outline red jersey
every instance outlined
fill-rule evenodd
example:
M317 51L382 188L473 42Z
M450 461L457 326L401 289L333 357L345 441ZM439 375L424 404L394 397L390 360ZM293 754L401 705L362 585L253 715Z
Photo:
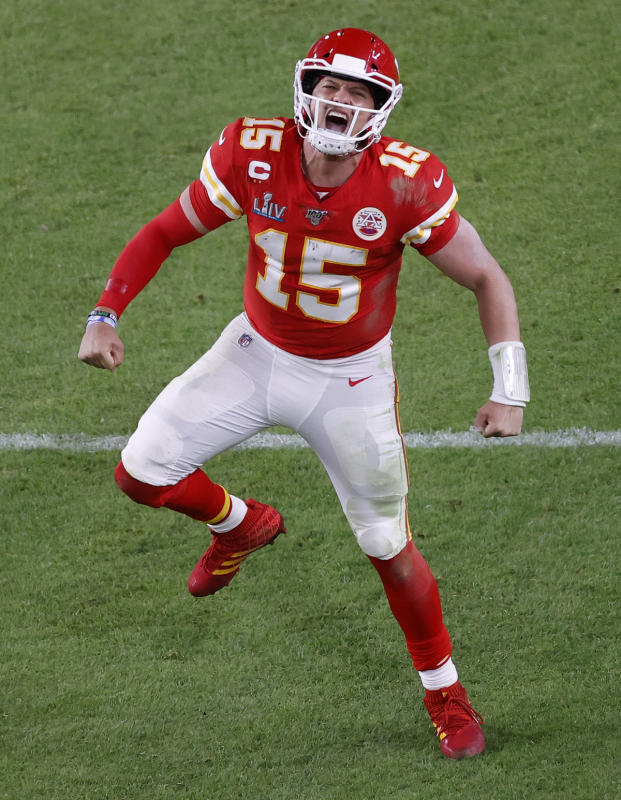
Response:
M210 230L245 214L249 231L249 248L244 290L245 311L254 327L268 340L293 354L320 359L343 357L370 348L390 330L396 307L396 290L404 246L408 243L427 256L437 251L450 240L458 228L457 193L444 165L431 153L386 136L364 151L356 170L342 186L322 192L308 182L302 170L301 140L293 120L242 118L225 128L204 158L200 179L190 186L191 209L185 208L186 214Z

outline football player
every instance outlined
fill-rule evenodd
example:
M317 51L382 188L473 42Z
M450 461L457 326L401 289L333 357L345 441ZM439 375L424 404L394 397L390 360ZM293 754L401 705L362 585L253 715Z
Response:
M484 246L472 225L456 211L457 193L445 165L431 152L381 134L402 90L397 62L389 47L372 32L346 27L321 37L294 69L294 118L241 118L226 127L205 154L200 174L172 204L142 228L120 254L98 303L89 315L78 358L93 366L113 370L123 361L123 346L115 328L124 309L151 279L172 250L244 215L250 234L242 313L231 321L210 349L154 399L122 453L114 475L121 489L136 502L175 510L208 524L213 539L189 577L188 590L195 596L211 595L232 581L245 558L286 531L280 512L253 499L243 500L209 478L202 467L210 458L272 425L286 425L300 434L321 458L359 545L377 571L426 692L424 701L446 756L459 759L481 753L485 746L481 716L474 710L458 677L435 578L412 540L407 515L408 472L397 412L397 388L391 354L391 332L403 249L409 245L476 296L494 377L491 397L478 411L474 424L484 436L513 436L521 431L523 409L529 397L525 355L513 290L506 275Z

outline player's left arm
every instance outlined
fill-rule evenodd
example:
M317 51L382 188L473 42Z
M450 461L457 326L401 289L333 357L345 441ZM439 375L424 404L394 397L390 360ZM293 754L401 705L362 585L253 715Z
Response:
M512 436L520 433L523 419L523 409L529 397L524 348L520 341L520 327L517 307L511 282L496 260L485 247L474 227L464 218L460 217L458 229L449 242L436 252L427 256L428 260L451 279L472 291L477 299L480 320L489 347L490 359L494 373L494 390L490 399L479 409L473 425L485 436Z

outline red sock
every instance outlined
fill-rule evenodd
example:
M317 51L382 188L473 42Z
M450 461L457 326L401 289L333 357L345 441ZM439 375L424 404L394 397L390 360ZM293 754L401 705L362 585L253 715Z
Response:
M405 636L407 646L417 670L429 670L437 668L451 655L451 644L449 634L443 622L441 602L436 581L428 565L411 540L395 558L387 560L369 557L381 578L390 607Z
M231 502L228 492L221 486L212 482L202 470L198 469L176 484L167 486L156 486L141 482L131 476L126 470L123 464L120 460L114 472L117 484L135 502L158 508L165 507L187 515L197 520L205 522L222 522L230 512Z

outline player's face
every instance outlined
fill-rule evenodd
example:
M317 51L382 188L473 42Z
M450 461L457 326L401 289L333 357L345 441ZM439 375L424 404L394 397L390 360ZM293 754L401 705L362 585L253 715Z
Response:
M373 95L368 85L359 81L342 79L331 76L322 76L313 90L313 96L325 101L317 104L317 109L313 108L313 113L318 115L317 120L317 127L341 133L348 131L356 113L356 109L374 109ZM368 122L372 115L361 113L356 118L354 128L349 133L355 136ZM350 106L354 108L346 108L342 106Z

